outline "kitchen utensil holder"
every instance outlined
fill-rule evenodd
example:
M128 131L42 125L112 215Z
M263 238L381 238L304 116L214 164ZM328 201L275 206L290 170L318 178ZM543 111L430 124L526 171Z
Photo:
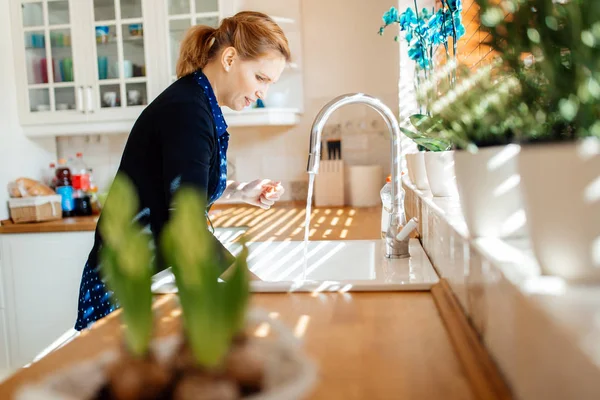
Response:
M344 176L344 164L343 160L320 160L320 166L319 173L316 177L315 182L315 206L319 207L324 206L344 206L344 200L345 187Z

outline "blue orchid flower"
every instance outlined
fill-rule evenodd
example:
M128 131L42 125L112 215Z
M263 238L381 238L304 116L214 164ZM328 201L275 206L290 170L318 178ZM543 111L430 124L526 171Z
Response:
M460 0L446 0L448 7L452 12L461 11L462 11L462 1Z
M425 8L423 8L419 17L424 20L428 20L431 16L431 12L429 9Z
M455 36L456 34L456 40L460 39L466 32L466 30L463 24L459 21L457 26L456 24L456 31Z
M440 24L442 23L443 15L443 11L440 9L428 19L427 24L428 29L439 29Z
M385 12L382 18L385 25L380 28L378 33L382 35L386 27L394 23L398 23L401 31L405 32L404 39L409 43L409 58L415 61L420 69L428 70L433 68L433 61L431 55L435 52L435 48L440 45L447 45L449 36L453 38L454 43L466 33L461 20L462 0L441 0L442 7L436 11L426 8L420 10L409 7L399 16L396 7L391 7L389 11ZM393 39L397 40L398 36Z
M442 8L447 8L451 11L454 12L458 11L462 11L462 1L460 0L441 0L442 6Z
M399 22L397 9L395 7L391 7L390 10L385 13L384 14L382 18L386 26L391 24L395 22Z
M416 45L409 48L408 54L409 58L416 61L426 57L425 52L423 48L420 44L417 43Z
M409 30L411 25L415 24L418 22L415 14L411 8L407 8L407 9L404 13L400 15L399 22L400 27L402 31Z

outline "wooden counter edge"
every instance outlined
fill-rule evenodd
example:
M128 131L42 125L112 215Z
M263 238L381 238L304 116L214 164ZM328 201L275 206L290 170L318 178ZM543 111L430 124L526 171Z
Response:
M24 223L16 224L9 220L4 220L0 221L0 234L40 233L64 232L95 231L98 216L90 216L88 217L76 217L64 218L59 220L33 223Z
M431 292L442 320L445 326L456 353L465 371L469 381L477 398L483 399L502 400L514 399L511 391L505 380L475 330L471 325L448 283L445 279L440 279L440 282L432 287Z

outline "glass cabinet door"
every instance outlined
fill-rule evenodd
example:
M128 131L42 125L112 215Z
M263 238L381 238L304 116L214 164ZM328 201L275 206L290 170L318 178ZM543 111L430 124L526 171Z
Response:
M93 0L96 69L95 78L95 91L91 101L94 109L120 109L146 105L148 101L148 85L146 73L147 58L145 49L144 26L144 18L142 10L142 0Z
M70 8L71 4L69 0L41 0L37 1L21 1L21 12L25 51L25 63L27 79L27 97L29 111L33 113L71 113L82 112L82 89L77 90L75 82L83 78L75 76L74 62L71 41L73 34L73 23L70 16Z
M180 44L186 32L191 26L198 25L207 25L216 28L219 24L219 9L218 0L167 0L168 10L169 43L168 41L170 59L169 66L169 75L172 81L176 80L176 64L179 53Z

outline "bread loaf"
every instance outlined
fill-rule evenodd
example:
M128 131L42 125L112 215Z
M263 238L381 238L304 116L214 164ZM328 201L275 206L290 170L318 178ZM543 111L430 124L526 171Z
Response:
M41 183L37 183L39 184L32 185L28 190L29 195L32 196L41 196L52 195L56 194L51 188Z
M23 193L22 193L20 188L19 187L16 183L17 182L9 182L8 186L7 186L9 194L10 197L15 198L19 198L24 196L21 195L26 194L26 192L23 188Z
M9 193L11 197L22 197L37 196L54 195L55 193L51 188L38 181L29 178L23 177L15 180L15 182L10 183L8 187Z

